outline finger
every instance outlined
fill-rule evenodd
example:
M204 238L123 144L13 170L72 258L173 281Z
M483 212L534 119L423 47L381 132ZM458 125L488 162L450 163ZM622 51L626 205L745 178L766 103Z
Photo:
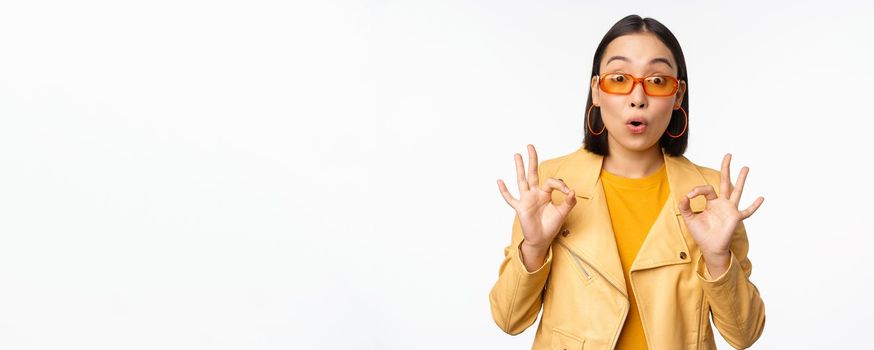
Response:
M689 197L684 196L681 200L678 207L679 207L681 214L685 217L690 217L694 214L693 213L690 207L690 201Z
M557 208L560 213L562 217L566 217L575 205L576 203L576 199L574 191L570 189L570 191L566 193L565 199L563 203Z
M515 209L518 202L511 194L501 179L497 180L499 190L502 196L507 203L509 205Z
M712 185L702 185L694 188L688 193L686 197L690 199L695 197L699 195L704 195L707 200L714 200L718 198L717 193L716 195L715 190Z
M563 181L555 178L550 177L546 179L540 187L544 191L551 192L556 189L566 194L570 192L571 190Z
M724 197L728 197L731 192L730 168L731 154L727 153L723 158L721 170L720 174L721 178L720 185L720 194Z
M742 220L747 218L749 217L760 207L764 200L762 196L758 197L756 201L746 209L741 212Z
M743 190L746 178L749 171L748 167L744 166L741 170L739 175L734 189L731 193L730 199L736 206L740 204L739 203Z
M533 145L529 144L527 146L528 150L529 158L528 182L529 188L535 187L539 184L538 171L537 169L538 165L538 161L536 151Z
M528 191L529 189L528 183L525 177L524 167L521 155L515 152L514 157L516 167L517 177L517 181L520 192L520 196L523 191Z

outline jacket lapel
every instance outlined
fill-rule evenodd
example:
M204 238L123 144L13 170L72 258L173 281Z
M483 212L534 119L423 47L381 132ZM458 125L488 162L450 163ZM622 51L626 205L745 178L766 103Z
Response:
M563 227L565 233L556 237L582 258L627 297L627 290L604 192L600 182L600 173L604 158L581 147L560 164L553 177L560 178L573 189L578 200L577 204L566 219ZM706 183L695 165L683 156L673 157L664 154L666 170L671 194L643 243L632 266L632 271L680 263L690 263L692 259L684 234L685 226L680 224L682 218L677 205L680 199L694 187ZM706 200L701 195L692 200L691 205L693 211L698 212L704 209ZM563 202L564 194L559 191L553 191L553 201L557 204ZM680 252L685 252L682 258Z
M631 271L635 271L669 265L687 263L691 263L692 256L689 246L695 242L687 242L686 237L692 238L685 234L685 224L680 224L683 219L678 206L683 197L695 187L706 184L704 177L693 163L683 156L672 157L665 154L664 156L668 180L671 193L663 209L654 223L642 245L631 267ZM702 196L698 196L691 201L690 206L693 212L699 212L705 209L706 199Z

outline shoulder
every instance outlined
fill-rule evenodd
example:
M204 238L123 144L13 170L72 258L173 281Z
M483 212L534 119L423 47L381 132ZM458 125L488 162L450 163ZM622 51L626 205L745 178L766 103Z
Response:
M539 162L538 167L540 173L546 176L550 176L556 173L559 168L568 160L570 159L578 153L579 153L582 148L570 152L554 157L543 160Z
M682 156L685 160L699 172L708 184L713 186L718 195L720 188L721 177L720 170L698 164Z
M720 180L720 171L709 167L703 166L696 164L696 167L709 183L714 183L718 184Z

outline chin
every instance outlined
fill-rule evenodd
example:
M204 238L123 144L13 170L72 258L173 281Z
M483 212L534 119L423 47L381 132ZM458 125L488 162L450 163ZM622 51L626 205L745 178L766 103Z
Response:
M645 151L658 146L658 139L652 140L644 140L634 140L630 141L626 140L626 142L617 142L620 146L628 150L640 152Z

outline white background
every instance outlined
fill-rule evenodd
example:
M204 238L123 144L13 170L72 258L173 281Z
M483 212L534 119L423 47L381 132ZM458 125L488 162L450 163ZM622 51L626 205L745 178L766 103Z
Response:
M874 82L871 6L839 1L708 4L686 2L456 1L285 2L175 1L5 1L0 4L0 348L5 349L445 349L450 348L529 349L537 324L515 338L503 333L490 318L488 296L510 237L513 210L501 198L495 180L502 178L516 195L513 155L533 143L543 160L570 153L581 145L584 109L594 49L614 22L631 13L658 19L673 31L684 49L689 71L690 143L686 156L697 164L717 168L724 152L734 153L733 178L744 164L751 167L742 206L762 194L766 202L747 223L754 280L766 302L767 324L754 349L810 349L869 347L872 302L871 153Z

